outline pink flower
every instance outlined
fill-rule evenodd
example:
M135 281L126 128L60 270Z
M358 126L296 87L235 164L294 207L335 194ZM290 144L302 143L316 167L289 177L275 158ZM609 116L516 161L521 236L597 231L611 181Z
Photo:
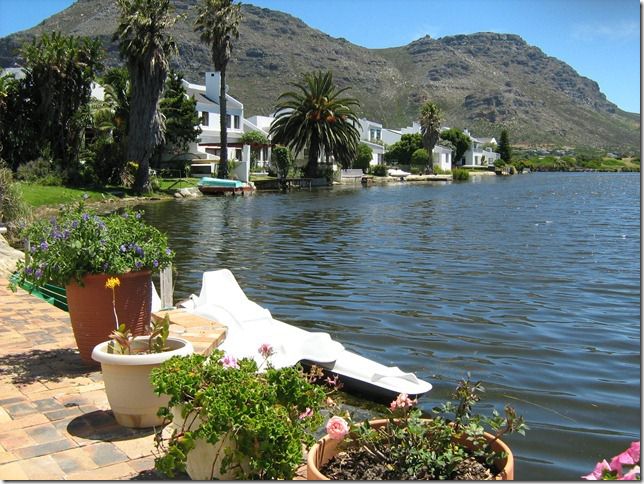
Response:
M271 345L267 343L263 343L259 348L258 351L260 355L266 359L273 355L274 351Z
M613 470L606 460L602 460L602 461L597 463L594 470L589 474L581 477L584 479L589 480L602 480L602 477L605 470L609 472Z
M640 480L640 468L639 466L635 466L626 474L622 477L622 480Z
M629 466L638 464L640 459L640 442L638 441L636 442L632 442L630 447L625 451L614 457L611 461L610 466L612 470L617 471L621 477L622 471L622 466L625 465L629 465Z
M307 407L305 411L300 414L298 418L301 420L302 420L313 415L313 411L311 408Z
M330 438L334 440L341 440L348 434L349 430L349 426L347 422L342 417L334 416L327 422L326 427L326 431Z
M239 366L235 357L230 355L226 355L220 359L218 362L222 364L224 368L233 368L238 370Z
M417 400L411 400L408 395L403 393L397 396L396 400L392 401L389 407L391 411L395 411L397 409L401 409L410 408L414 406Z

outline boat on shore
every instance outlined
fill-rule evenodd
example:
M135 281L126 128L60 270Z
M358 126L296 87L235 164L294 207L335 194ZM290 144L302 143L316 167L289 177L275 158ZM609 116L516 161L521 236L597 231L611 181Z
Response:
M301 363L305 368L314 365L321 368L327 376L338 379L344 391L378 402L389 403L402 392L416 398L432 389L431 384L418 378L414 373L406 372L395 366L387 366L361 356L347 349L327 333L308 331L273 318L269 310L248 299L231 272L226 269L203 272L202 287L199 296L193 295L186 301L178 305L186 311L228 326L227 336L219 348L237 358L254 358L260 365L264 361L257 351L260 345L267 343L273 348L272 365L277 368ZM153 312L156 307L153 300ZM158 302L156 309L160 309Z
M202 177L198 183L197 186L201 193L206 194L214 194L212 195L229 193L236 194L243 194L246 192L250 192L254 190L254 186L251 184L242 182L238 180L232 180L209 177Z

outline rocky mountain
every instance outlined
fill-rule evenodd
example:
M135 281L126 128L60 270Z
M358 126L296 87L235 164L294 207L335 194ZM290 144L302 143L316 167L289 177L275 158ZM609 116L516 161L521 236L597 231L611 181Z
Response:
M304 72L332 69L337 85L351 87L349 94L361 100L363 116L392 128L407 126L417 117L420 104L426 100L434 101L445 111L445 125L464 128L482 136L498 136L502 128L507 129L513 143L528 145L575 146L640 149L640 114L623 112L605 97L596 82L582 76L565 63L528 44L518 35L489 33L450 36L437 39L424 37L405 46L385 49L367 49L309 27L299 19L284 13L244 4L240 37L235 43L228 75L229 92L244 103L247 114L270 114L278 96L290 88L289 83L301 79ZM86 35L100 38L107 50L106 66L120 65L117 44L111 41L119 13L113 0L78 0L75 4L30 29L0 39L0 65L7 67L20 62L16 51L21 44L44 32L56 30L75 35ZM192 27L196 14L196 0L173 0L176 11L184 16L175 26L172 32L179 47L179 55L171 62L191 82L204 83L204 71L212 69L208 47L200 42Z

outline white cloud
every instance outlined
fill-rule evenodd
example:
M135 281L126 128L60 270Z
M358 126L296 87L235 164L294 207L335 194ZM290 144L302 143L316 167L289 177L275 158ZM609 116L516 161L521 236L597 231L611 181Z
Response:
M618 40L639 39L640 35L640 27L638 22L630 21L622 21L622 22L610 24L600 23L586 23L573 26L572 31L572 37L581 41L610 40Z

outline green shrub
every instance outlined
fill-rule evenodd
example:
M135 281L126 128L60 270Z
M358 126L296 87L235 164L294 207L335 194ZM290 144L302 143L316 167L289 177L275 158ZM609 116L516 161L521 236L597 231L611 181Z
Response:
M374 166L370 169L371 173L375 176L380 176L382 177L387 176L387 166L383 164L379 164Z
M429 164L430 160L427 150L424 148L420 148L413 152L411 158L411 165L420 165L425 166Z
M469 179L469 171L465 169L460 168L456 168L452 170L453 181L464 181Z
M62 178L60 174L56 172L55 168L52 161L41 157L18 166L16 176L18 180L50 186L58 186L62 185Z
M14 181L12 172L1 159L0 161L0 222L6 224L8 230L7 239L12 242L16 241L19 227L30 220L30 212L28 204L24 200L18 185Z

